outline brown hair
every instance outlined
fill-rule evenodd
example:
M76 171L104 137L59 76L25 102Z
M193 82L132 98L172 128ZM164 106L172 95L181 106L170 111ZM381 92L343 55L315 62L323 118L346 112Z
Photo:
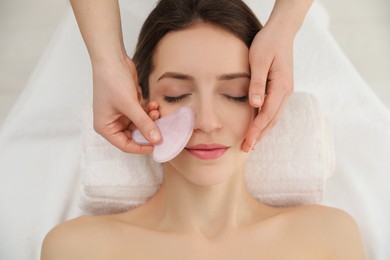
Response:
M159 42L168 32L181 30L187 28L196 23L204 22L218 26L234 34L246 44L249 48L252 41L255 36L262 27L262 25L247 5L241 0L160 0L157 5L146 19L140 32L136 49L133 59L138 73L139 84L142 89L142 95L144 99L148 99L149 95L149 89L148 78L153 68L153 57L156 47Z

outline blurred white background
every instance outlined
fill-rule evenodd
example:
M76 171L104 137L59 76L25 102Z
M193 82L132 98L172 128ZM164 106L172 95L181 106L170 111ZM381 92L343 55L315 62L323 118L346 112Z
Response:
M0 126L21 92L49 42L69 4L67 0L0 0ZM345 53L366 81L372 88L383 102L390 108L390 0L325 0L321 2L328 10L330 17L330 30Z

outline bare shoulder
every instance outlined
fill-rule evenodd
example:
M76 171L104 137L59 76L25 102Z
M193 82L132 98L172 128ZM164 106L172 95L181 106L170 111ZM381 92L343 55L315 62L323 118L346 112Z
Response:
M351 215L344 211L336 208L318 205L307 206L299 207L295 210L291 210L292 219L295 225L291 225L295 231L300 233L304 232L308 239L307 243L316 244L319 246L326 247L332 259L352 259L356 260L361 259L365 259L363 245L361 237L357 223Z
M82 216L55 226L46 236L43 242L41 252L41 260L47 260L54 259L58 260L65 259L90 259L96 252L100 244L104 244L107 240L110 232L107 232L110 227L109 222L105 221L105 219L101 217L91 216Z

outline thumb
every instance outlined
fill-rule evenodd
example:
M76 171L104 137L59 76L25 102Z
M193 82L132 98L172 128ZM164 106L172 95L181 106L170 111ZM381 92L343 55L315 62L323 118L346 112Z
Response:
M251 69L251 79L249 89L249 97L250 105L253 107L257 107L257 108L261 107L264 101L265 94L268 74L272 61L268 61L264 62L254 62L250 63Z
M126 106L120 107L122 113L132 121L135 126L139 129L141 133L150 143L155 144L161 141L161 134L159 129L152 119L148 116L139 103L137 99L131 99L131 102L126 102Z

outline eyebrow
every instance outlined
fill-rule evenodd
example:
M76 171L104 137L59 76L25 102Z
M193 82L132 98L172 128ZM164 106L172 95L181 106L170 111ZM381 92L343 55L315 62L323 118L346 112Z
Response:
M237 72L235 73L230 73L224 74L217 76L217 79L220 80L232 80L238 78L246 78L250 79L251 78L249 74L244 72Z
M195 79L193 76L177 72L164 72L157 80L157 82L165 78L171 78L181 80L191 81L195 81ZM232 80L238 78L246 78L250 79L250 75L248 73L242 72L237 72L233 73L229 73L216 76L218 80Z

